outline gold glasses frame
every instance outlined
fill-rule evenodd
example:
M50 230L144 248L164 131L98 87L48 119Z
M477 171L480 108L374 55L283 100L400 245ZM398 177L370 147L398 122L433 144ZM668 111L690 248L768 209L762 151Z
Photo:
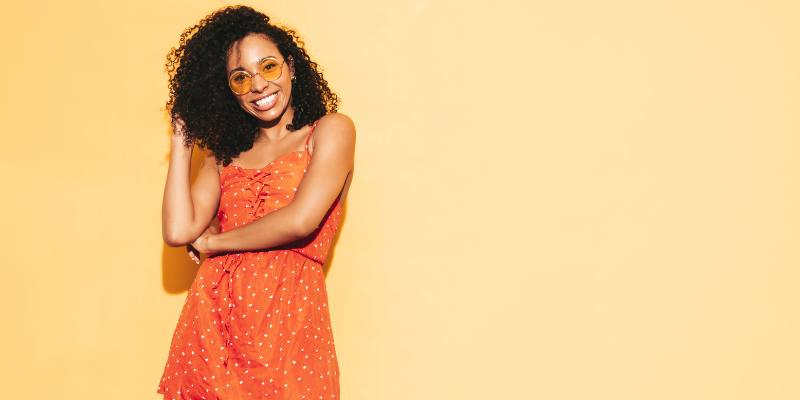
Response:
M252 86L254 75L246 71L241 70L237 70L228 77L228 84L233 93L239 95L243 95L249 92L252 88ZM269 83L278 79L282 76L283 66L286 60L285 58L280 62L279 66L278 73L275 77L270 79L262 74L264 70L264 63L268 61L277 60L277 58L273 56L269 56L259 59L257 75L259 75ZM234 78L238 78L242 76L246 79L243 84L241 90L234 89L237 85L233 84Z

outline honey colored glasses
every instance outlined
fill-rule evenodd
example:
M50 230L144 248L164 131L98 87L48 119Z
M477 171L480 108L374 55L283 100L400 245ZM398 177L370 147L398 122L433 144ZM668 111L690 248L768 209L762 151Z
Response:
M259 60L257 72L261 77L267 81L273 81L280 78L285 60L280 62L274 57L270 56ZM230 89L237 95L242 95L248 93L251 89L253 76L247 71L238 70L230 75L228 81Z

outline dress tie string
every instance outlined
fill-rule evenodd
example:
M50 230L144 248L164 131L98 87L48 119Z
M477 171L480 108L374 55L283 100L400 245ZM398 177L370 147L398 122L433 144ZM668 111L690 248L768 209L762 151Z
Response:
M225 357L222 364L226 366L230 355L227 351L228 348L232 346L231 329L232 310L235 304L233 289L233 279L236 271L244 260L242 253L230 253L222 256L218 275L211 285L212 291L210 295L212 299L217 300L221 295L225 306L220 305L218 309L221 322L221 330L224 343L226 349ZM227 287L221 289L223 282L227 283Z

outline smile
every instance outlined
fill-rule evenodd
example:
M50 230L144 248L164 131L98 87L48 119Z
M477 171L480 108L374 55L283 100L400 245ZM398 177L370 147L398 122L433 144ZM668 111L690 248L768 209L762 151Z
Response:
M255 101L252 101L253 104L257 106L258 109L265 110L271 108L275 104L277 97L277 92L272 94L264 97Z

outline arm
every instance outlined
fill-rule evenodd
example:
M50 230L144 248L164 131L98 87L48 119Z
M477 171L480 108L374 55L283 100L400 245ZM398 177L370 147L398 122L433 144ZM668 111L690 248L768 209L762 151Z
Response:
M291 203L252 222L237 228L218 234L210 235L206 244L207 252L247 251L275 247L308 236L318 227L330 207L340 193L347 177L354 164L355 138L355 128L351 119L342 113L333 113L323 117L315 128L313 157Z
M168 170L162 205L162 235L166 244L175 247L189 244L199 236L207 227L215 215L220 197L219 176L216 166L216 161L212 153L204 159L194 183L190 189L190 166L193 147L187 147L183 145L181 135L172 135L170 164Z

